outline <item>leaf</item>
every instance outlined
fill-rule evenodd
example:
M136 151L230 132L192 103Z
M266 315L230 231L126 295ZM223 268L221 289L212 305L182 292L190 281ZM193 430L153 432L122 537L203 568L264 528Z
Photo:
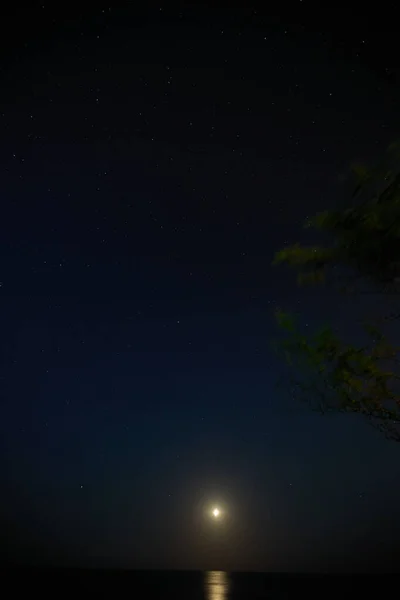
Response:
M293 315L280 309L275 310L275 317L279 326L283 329L289 332L293 332L295 329L295 321Z
M372 283L375 291L397 290L394 284L400 281L400 142L390 148L390 164L387 156L374 168L357 163L351 166L357 181L357 186L347 206L336 210L323 211L307 219L306 226L324 234L326 242L319 246L292 244L275 253L274 264L283 263L295 269L299 283L320 284L335 273L349 275L357 284L354 289L362 289L361 282L367 282L370 288ZM307 337L299 333L295 320L289 313L277 311L277 321L285 335L281 345L290 368L297 374L295 388L312 407L324 411L333 409L360 414L366 417L390 438L400 441L400 398L398 394L400 383L400 352L373 322L363 323L363 330L367 335L366 345L352 344L340 339L330 326L326 326Z

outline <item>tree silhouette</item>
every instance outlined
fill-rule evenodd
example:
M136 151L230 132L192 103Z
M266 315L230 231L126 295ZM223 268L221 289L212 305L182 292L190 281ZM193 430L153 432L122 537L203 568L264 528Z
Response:
M274 264L284 263L296 269L299 284L322 284L328 281L339 282L341 291L361 293L368 290L380 293L383 303L400 292L400 145L396 143L390 146L382 162L372 169L357 164L352 167L357 183L349 205L345 208L322 212L306 222L306 227L315 229L331 240L326 245L312 246L293 245L276 252ZM400 441L400 357L399 350L382 331L382 323L373 318L363 323L363 331L366 343L359 346L342 341L329 325L312 335L303 335L297 321L290 313L278 309L275 315L283 336L278 345L290 365L292 390L308 401L315 409L325 412L334 410L361 414L393 440ZM400 314L388 312L384 319L386 325L399 318Z

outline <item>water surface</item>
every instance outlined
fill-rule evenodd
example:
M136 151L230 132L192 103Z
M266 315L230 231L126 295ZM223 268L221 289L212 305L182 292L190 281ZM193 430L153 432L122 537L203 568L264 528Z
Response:
M391 578L387 576L313 575L253 573L216 571L150 571L63 569L14 569L1 569L2 589L12 589L15 598L24 593L44 599L69 598L76 596L83 599L99 597L113 600L130 598L141 600L271 600L313 598L320 600L342 600L347 598L352 599L365 595L369 597L379 597L390 592Z

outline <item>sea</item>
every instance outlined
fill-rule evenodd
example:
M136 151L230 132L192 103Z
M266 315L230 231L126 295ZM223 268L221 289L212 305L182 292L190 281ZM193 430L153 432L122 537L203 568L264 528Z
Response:
M390 576L301 574L228 572L224 571L135 571L111 570L14 568L1 571L2 589L6 591L4 598L25 596L55 599L77 597L85 599L90 598L153 600L229 600L294 599L309 600L313 598L320 600L332 599L339 600L346 598L378 597L390 593L396 583Z

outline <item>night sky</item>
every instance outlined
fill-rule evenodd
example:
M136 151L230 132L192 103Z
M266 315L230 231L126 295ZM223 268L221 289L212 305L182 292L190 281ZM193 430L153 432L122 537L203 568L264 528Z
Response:
M66 3L31 3L30 9L14 6L1 18L0 91L0 268L1 344L0 379L0 494L1 557L11 563L142 568L218 568L276 571L394 568L400 555L400 449L359 418L315 415L276 383L285 369L271 347L277 332L272 313L277 306L298 311L305 327L331 317L349 329L358 309L350 299L338 315L339 298L324 290L298 289L292 273L271 265L274 253L286 244L309 239L301 224L307 216L346 198L348 166L353 159L375 160L400 133L398 47L391 7L370 15L323 4L323 12L307 2L208 4L144 3L140 9L103 4L88 10ZM226 518L217 524L203 514L213 503L225 508Z

